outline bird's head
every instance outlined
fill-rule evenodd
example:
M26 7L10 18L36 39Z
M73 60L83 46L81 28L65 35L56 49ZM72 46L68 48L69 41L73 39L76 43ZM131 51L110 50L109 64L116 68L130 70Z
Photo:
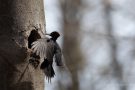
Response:
M57 40L57 38L61 35L56 31L54 31L49 34L45 34L51 36L53 40Z

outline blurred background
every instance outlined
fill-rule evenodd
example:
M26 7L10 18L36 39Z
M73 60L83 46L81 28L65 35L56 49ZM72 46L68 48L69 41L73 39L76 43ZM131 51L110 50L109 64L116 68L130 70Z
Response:
M54 65L56 72L56 76L52 80L51 84L46 81L45 86L45 90L135 90L135 10L135 0L44 0L45 9L46 25L46 29L47 33L54 31L60 31L61 36L58 40L58 42L62 48L64 60L68 69L63 71L59 70L57 66Z

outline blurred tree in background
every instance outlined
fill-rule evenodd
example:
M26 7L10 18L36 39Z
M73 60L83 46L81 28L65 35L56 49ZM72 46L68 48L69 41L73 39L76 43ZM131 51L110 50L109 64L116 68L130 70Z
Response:
M104 9L105 11L104 10L106 18L105 21L106 19L106 30L107 28L109 38L107 38L108 40L109 45L110 43L110 51L112 63L111 61L111 67L109 68L112 68L113 74L115 78L116 80L117 78L117 83L119 84L120 90L127 90L126 87L126 86L123 82L123 72L122 68L117 59L117 39L113 34L112 22L111 11L112 10L111 5L111 0L103 0Z
M60 0L62 10L63 20L63 31L64 35L63 46L63 50L65 58L65 61L68 68L71 73L72 82L72 86L71 87L67 87L67 90L79 90L79 85L78 72L82 67L83 64L81 51L80 46L80 42L78 38L79 38L80 27L80 23L79 12L81 5L81 1L79 0Z

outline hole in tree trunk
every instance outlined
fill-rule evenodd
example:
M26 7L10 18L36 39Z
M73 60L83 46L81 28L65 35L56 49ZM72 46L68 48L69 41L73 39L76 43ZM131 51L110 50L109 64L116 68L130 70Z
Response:
M38 39L42 38L41 37L39 33L37 32L39 31L33 30L32 30L28 38L28 48L31 48L33 46L31 44Z

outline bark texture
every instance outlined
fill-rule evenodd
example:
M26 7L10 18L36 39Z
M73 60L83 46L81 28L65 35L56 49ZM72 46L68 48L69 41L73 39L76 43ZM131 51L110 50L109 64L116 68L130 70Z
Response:
M42 38L42 35L41 30L44 30L44 23L45 25L44 18L44 13L43 0L0 0L0 90L44 90L44 77L42 72L39 68L35 69L29 64L28 63L29 56L28 49L28 38L32 30L35 30L36 33L37 31ZM39 28L38 31L35 27ZM36 38L39 35L35 35Z

